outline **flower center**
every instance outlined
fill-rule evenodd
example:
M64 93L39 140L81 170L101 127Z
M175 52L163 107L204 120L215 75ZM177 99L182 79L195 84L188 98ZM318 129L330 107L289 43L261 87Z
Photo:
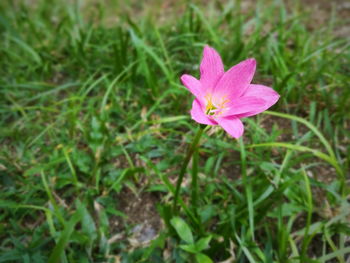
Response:
M206 110L206 115L210 115L211 116L215 115L216 111L218 108L214 106L211 100L209 100L207 101Z
M226 96L223 97L218 99L216 98L213 99L212 95L210 94L209 94L205 96L206 104L205 114L213 118L217 116L221 115L225 112L227 108L226 105L229 101L226 97Z

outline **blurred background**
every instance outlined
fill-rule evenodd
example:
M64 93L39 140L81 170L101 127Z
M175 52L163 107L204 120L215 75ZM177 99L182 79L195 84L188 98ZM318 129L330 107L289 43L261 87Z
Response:
M0 262L279 262L349 262L349 226L350 86L350 2L345 0L305 0L179 1L15 0L1 0L0 6ZM199 205L191 208L193 216L181 212L186 235L193 236L193 245L170 226L172 193L186 148L198 126L188 115L193 98L181 84L178 77L185 73L199 77L199 64L205 44L213 46L222 56L226 69L249 57L254 57L258 64L253 82L270 86L282 96L271 111L245 120L245 135L239 142L230 138L219 128L213 127L203 137L197 158L192 159L182 189L182 197L185 204L191 204L190 192L191 174L196 173L200 179Z

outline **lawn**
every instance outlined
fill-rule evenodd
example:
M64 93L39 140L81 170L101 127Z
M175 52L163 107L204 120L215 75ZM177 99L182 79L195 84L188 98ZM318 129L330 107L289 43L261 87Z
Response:
M37 263L96 262L125 263L148 262L249 263L272 262L350 262L350 186L349 182L350 148L350 8L347 2L262 0L254 1L175 1L51 0L1 0L0 8L0 262L33 262ZM208 44L220 53L226 69L248 58L256 58L257 68L253 82L271 87L281 95L279 101L268 110L256 116L242 119L245 131L239 139L232 138L219 126L206 127L197 147L192 149L188 165L182 166L188 148L201 126L191 118L190 111L194 96L181 84L180 75L189 74L198 78L203 48ZM178 205L174 205L175 190L179 175L184 175L179 194Z

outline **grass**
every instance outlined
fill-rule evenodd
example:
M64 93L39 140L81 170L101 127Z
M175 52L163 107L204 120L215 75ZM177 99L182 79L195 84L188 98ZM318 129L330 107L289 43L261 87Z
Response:
M349 39L335 36L336 29L342 22L332 15L327 23L310 30L312 15L299 1L287 6L281 1L259 1L246 9L240 1L221 3L190 3L183 1L146 5L128 1L123 4L104 1L88 4L81 1L0 1L0 144L0 210L0 262L197 262L345 262L350 255L349 236L349 134ZM248 57L255 57L259 68L254 82L271 86L281 94L281 100L269 112L244 120L246 129L243 140L232 140L221 129L211 129L203 134L200 147L187 170L179 202L182 212L175 218L171 211L175 184L187 146L191 142L197 127L188 114L193 99L178 80L182 73L196 74L204 44L211 44L222 54L225 65L230 66ZM156 231L155 239L145 244L135 236L135 225L150 227ZM191 193L189 180L199 174L198 190Z

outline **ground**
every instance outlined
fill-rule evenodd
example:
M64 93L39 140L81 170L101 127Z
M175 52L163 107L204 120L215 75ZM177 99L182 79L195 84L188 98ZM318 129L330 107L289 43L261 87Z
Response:
M349 252L349 192L350 121L348 109L350 94L347 88L349 81L349 21L350 7L347 1L194 1L189 4L184 1L57 1L29 0L25 1L5 1L0 3L0 79L0 142L0 210L0 248L1 260L6 262L104 262L108 259L115 262L194 262L195 254L186 247L190 234L195 241L211 238L208 246L200 252L218 262L279 262L345 262ZM233 140L219 127L212 127L201 138L197 162L194 157L188 165L182 186L181 197L184 203L179 212L170 209L174 196L172 187L176 185L182 160L198 127L188 114L193 99L178 79L184 73L198 77L202 49L205 43L215 47L222 56L226 69L248 57L255 57L259 63L253 82L270 86L281 95L280 101L267 112L244 120L245 132L241 140ZM170 222L179 216L183 222L187 238ZM199 179L199 192L196 204L191 178L197 175Z

